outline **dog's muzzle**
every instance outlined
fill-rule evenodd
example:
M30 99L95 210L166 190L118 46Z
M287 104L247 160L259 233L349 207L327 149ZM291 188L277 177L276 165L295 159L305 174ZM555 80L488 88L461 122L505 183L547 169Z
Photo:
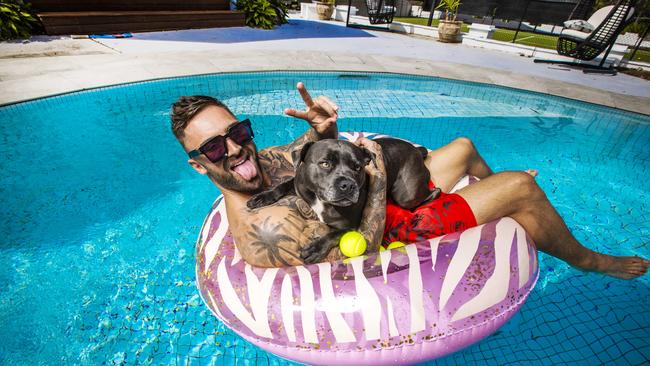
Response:
M325 200L330 204L337 206L349 206L358 202L359 196L359 186L355 181L347 177L339 177L334 180L333 184L325 193Z

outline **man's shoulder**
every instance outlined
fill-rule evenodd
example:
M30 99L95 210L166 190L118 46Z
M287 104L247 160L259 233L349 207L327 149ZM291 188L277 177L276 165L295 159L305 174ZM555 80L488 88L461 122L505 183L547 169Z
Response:
M261 167L270 177L273 185L279 184L286 179L293 177L295 174L295 169L288 153L276 147L271 147L260 151L258 154Z

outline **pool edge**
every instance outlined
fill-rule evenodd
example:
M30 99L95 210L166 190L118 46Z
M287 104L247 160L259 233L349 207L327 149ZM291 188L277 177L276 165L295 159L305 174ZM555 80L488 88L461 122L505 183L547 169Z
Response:
M113 69L111 75L99 79L79 76L93 74L92 65L86 66L79 70L66 70L56 74L48 73L24 79L15 79L20 90L4 93L0 97L0 105L4 106L37 99L104 87L173 78L215 74L249 72L293 71L374 72L437 77L495 85L552 95L642 114L650 115L650 97L626 95L573 83L491 68L405 57L347 54L343 55L324 52L311 51L300 53L301 60L296 61L286 52L245 52L236 56L246 63L227 63L233 56L228 54L220 55L220 63L207 62L186 64L181 63L176 68L154 66L145 70L138 70L137 66L129 70ZM188 58L200 59L207 57L204 52L187 54ZM58 83L53 80L52 75L60 79Z
M16 101L0 103L0 108L9 107L25 103L35 102L40 100L59 97L87 92L93 92L108 89L171 80L198 77L208 77L222 75L253 74L293 73L297 74L304 73L343 74L367 74L379 76L386 75L390 76L415 77L434 79L438 79L455 82L502 88L510 91L536 94L540 96L563 99L573 102L582 103L593 106L610 108L619 112L634 113L646 116L650 116L650 98L636 97L626 96L629 98L637 98L642 100L646 100L644 106L644 111L622 108L621 106L604 104L594 102L551 93L546 91L540 91L512 86L497 84L485 81L477 81L433 75L426 73L408 73L399 71L384 71L346 70L329 69L325 70L303 69L267 69L269 70L241 71L223 71L193 74L189 75L166 76L132 81L128 81L112 84L83 88ZM614 94L609 92L602 92L607 93Z

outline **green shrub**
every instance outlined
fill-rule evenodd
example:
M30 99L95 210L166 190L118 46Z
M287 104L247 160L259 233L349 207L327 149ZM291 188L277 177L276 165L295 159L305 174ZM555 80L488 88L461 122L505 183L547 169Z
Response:
M29 38L33 30L38 28L40 24L36 18L29 13L29 6L18 2L14 0L0 0L0 40L5 40L17 38Z
M272 29L276 23L277 17L276 11L272 7L268 0L239 0L237 3L237 8L245 12L245 21L246 25L253 28Z
M460 0L441 0L439 4L435 9L443 9L445 12L445 21L456 21L459 7L461 4Z
M278 25L288 23L288 15L287 13L288 11L286 3L282 0L268 0L271 6L274 10L276 13L276 19L275 24Z
M649 25L647 20L636 20L625 28L624 33L627 32L637 33L640 37L642 35L645 30Z

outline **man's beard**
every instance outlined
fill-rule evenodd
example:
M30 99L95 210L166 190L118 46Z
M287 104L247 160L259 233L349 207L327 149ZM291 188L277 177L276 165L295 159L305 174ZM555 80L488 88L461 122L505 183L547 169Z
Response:
M264 188L262 174L260 166L255 148L251 148L250 146L242 146L242 153L237 157L233 158L229 157L221 163L220 169L210 169L208 174L215 183L223 189L250 194L254 194L259 192ZM250 180L246 180L239 175L238 173L231 169L231 163L238 159L244 154L254 165L257 173L255 177Z

